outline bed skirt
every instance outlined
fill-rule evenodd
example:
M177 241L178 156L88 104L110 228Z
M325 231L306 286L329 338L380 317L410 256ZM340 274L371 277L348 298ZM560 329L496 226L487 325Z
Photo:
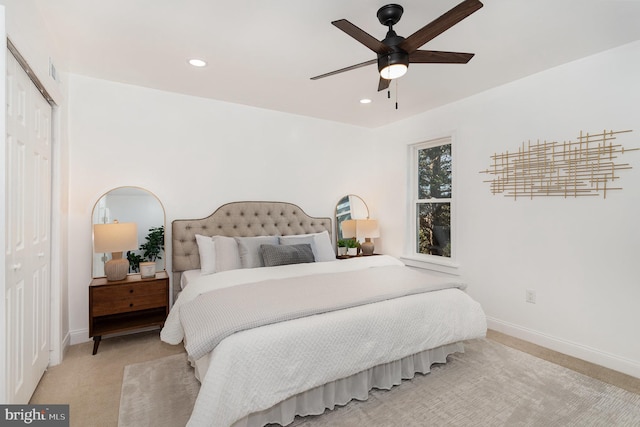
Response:
M380 365L342 379L317 387L289 398L266 410L250 414L234 423L232 427L261 427L272 422L285 426L293 422L296 415L304 416L321 414L327 409L333 410L336 405L343 406L353 399L366 400L371 389L390 389L395 385L399 385L403 379L412 379L417 372L424 374L430 372L431 365L435 363L446 363L447 355L457 352L465 352L462 342L440 346L434 349L426 350L399 360Z

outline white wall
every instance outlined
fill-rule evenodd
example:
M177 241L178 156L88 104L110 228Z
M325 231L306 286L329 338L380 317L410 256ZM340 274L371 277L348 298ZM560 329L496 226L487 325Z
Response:
M516 150L524 140L575 141L580 131L598 133L605 129L623 130L632 129L633 134L619 138L627 148L640 148L640 118L638 107L640 96L640 41L632 44L540 73L387 127L379 131L378 178L382 193L374 200L380 216L385 252L403 255L406 220L406 148L408 144L453 134L456 142L459 272L470 285L468 292L481 303L489 317L492 328L640 377L640 280L637 268L640 251L640 151L628 152L620 160L631 164L634 169L620 172L622 191L608 193L606 198L543 198L514 200L490 193L487 176L478 172L489 167L491 154ZM537 294L537 304L525 303L525 289L534 289Z
M373 143L373 131L351 126L293 115L72 75L70 80L70 196L69 257L71 266L69 282L71 343L88 340L88 285L91 279L91 214L93 206L100 196L110 189L121 186L139 186L147 189L158 197L166 209L168 242L170 238L170 223L173 219L205 217L223 203L242 200L266 200L287 201L300 205L309 215L333 217L335 205L344 194L359 194L366 199L375 191L366 176L356 170L367 165L355 162ZM168 270L170 270L170 245L167 249Z

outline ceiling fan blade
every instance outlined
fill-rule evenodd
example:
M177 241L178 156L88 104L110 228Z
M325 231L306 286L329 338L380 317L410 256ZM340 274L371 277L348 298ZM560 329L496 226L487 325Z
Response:
M378 91L381 91L386 89L389 87L391 80L385 79L381 77L380 78L379 80Z
M449 63L453 64L457 63L464 64L468 63L474 55L473 53L445 52L441 51L416 50L409 55L409 63Z
M377 64L377 59L373 59L365 62L354 65L344 68L327 73L313 77L311 77L311 80L315 80L327 77L344 72L352 70L369 65L376 64Z
M332 24L368 48L378 54L392 53L392 49L391 49L380 41L345 19L340 19L342 20L333 21Z
M423 27L408 37L397 46L410 54L426 43L461 21L484 6L479 0L465 0L438 18Z

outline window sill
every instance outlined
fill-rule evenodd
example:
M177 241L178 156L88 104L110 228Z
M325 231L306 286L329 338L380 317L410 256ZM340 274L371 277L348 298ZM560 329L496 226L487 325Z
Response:
M459 264L446 258L431 256L404 256L399 259L408 266L423 269L459 276L460 275L459 268Z

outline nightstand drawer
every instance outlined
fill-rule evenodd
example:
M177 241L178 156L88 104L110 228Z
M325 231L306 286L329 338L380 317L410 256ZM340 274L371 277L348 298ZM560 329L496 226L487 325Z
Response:
M162 282L148 282L128 285L106 286L93 289L93 316L109 315L166 306L167 302L167 286Z

